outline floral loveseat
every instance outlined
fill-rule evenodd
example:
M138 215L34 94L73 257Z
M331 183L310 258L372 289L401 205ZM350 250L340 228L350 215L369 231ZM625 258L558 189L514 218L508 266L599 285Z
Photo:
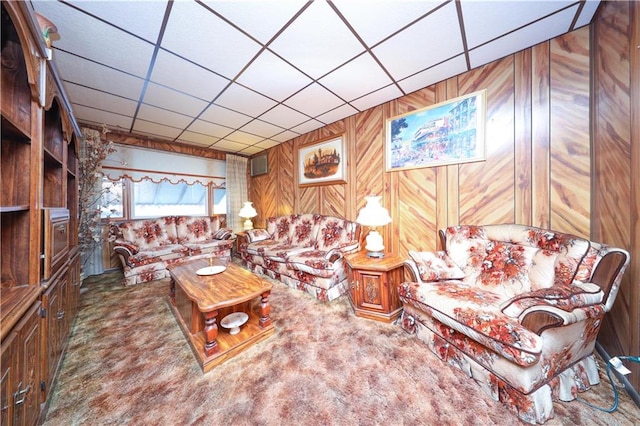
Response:
M446 251L432 252L411 252L406 264L414 276L413 281L400 284L399 295L404 307L401 325L405 330L416 334L442 361L459 368L481 385L485 391L514 410L522 420L531 423L542 423L553 416L553 400L568 401L600 381L593 353L596 339L605 313L611 309L623 274L630 258L626 251L558 232L520 225L490 225L486 226L453 226L440 233Z
M111 225L109 235L123 266L125 285L132 285L168 277L167 265L210 256L230 256L233 243L230 239L232 232L224 228L220 228L220 220L218 216L208 217L168 216L155 219L129 221Z
M303 214L267 218L266 229L256 229L248 231L246 241L240 244L238 249L244 263L251 271L267 275L282 282L289 287L300 289L323 301L330 301L345 293L348 289L344 255L359 250L360 225L355 222L340 218L315 214Z

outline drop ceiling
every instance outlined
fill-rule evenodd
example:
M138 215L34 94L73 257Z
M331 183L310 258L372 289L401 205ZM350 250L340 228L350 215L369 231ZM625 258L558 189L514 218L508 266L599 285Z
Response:
M249 156L313 130L588 24L595 13L600 1L492 1L360 0L134 1L31 1L32 8L55 24L58 31L53 37L53 58L78 123L108 127L121 132Z

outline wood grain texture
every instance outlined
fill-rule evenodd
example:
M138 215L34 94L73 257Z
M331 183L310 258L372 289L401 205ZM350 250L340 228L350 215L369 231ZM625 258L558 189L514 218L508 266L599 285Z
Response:
M516 223L532 225L532 189L531 185L532 175L532 130L531 117L532 109L531 88L532 80L531 57L531 48L514 54L514 129L515 133L514 158L515 195L514 202L514 219Z
M547 228L550 224L550 218L549 195L550 191L549 176L549 147L550 143L549 126L549 115L550 111L549 98L549 47L548 41L532 47L532 84L531 88L532 106L531 122L532 130L532 168L534 172L532 176L532 225Z
M602 8L594 23L593 51L594 87L593 164L591 173L593 180L591 223L592 238L625 248L631 252L631 262L621 284L618 296L611 312L606 316L599 341L609 354L640 355L640 225L639 221L640 201L640 112L640 53L638 47L640 39L640 8L636 2L607 2ZM636 390L640 390L640 367L636 364L628 366L633 372L629 377Z
M589 87L590 83L589 30L585 28L553 39L550 43L550 218L551 229L560 229L586 238L590 237L590 195L591 191L590 180L591 157L590 140L590 110Z

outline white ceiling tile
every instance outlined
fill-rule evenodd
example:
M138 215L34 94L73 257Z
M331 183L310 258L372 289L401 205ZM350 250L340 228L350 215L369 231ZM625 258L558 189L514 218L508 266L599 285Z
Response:
M76 104L72 104L73 113L77 121L85 121L99 124L100 125L104 124L111 128L117 128L127 132L129 131L132 123L132 118L127 116L115 113L99 110Z
M137 106L137 102L123 97L113 95L89 88L75 84L67 81L64 85L67 95L74 100L75 103L102 110L108 111L133 117Z
M154 122L172 127L183 128L187 127L193 120L193 118L185 115L176 113L166 110L145 104L142 104L138 112L137 118L152 122Z
M143 102L154 106L174 111L179 111L184 114L194 117L198 116L204 109L208 103L201 100L150 82L146 90Z
M235 1L221 0L207 0L203 2L238 26L242 28L265 45L305 4L307 0L262 0L258 1L254 0Z
M225 140L241 143L248 145L252 145L256 143L265 139L265 138L251 134L241 131L236 131L226 137Z
M262 150L268 149L278 145L283 141L276 141L271 139L267 139L256 144L254 146Z
M281 133L270 138L272 140L279 142L285 142L294 138L300 135L301 134L296 132L289 130L286 131Z
M308 120L310 117L300 113L282 104L279 104L259 117L263 120L284 128L290 128Z
M178 140L187 143L191 143L205 146L209 146L220 139L211 136L193 132L185 131L179 136Z
M153 45L115 28L103 22L62 3L44 2L35 2L36 10L64 30L58 32L59 40L54 41L53 46L59 49L72 52L77 55L135 75L141 77L146 76L154 49ZM86 42L86 37L91 37L91 43Z
M248 146L249 145L223 139L213 144L211 147L215 149L218 149L226 151L232 151L230 152L242 150Z
M144 120L137 119L134 124L133 131L153 135L166 139L173 140L181 133L181 129L167 126L161 124L149 122Z
M215 104L237 111L242 111L247 114L254 116L257 116L276 105L276 102L264 96L236 84L232 84L216 101Z
M240 76L237 81L242 84L252 89L262 93L278 101L282 101L312 82L312 80L266 49L260 55ZM279 84L274 84L274 76L277 76Z
M364 47L355 37L325 1L316 1L311 4L270 46L271 49L314 79L318 78L364 51Z
M364 41L370 47L409 24L416 19L424 15L442 3L442 0L422 0L418 1L412 0L334 0L333 2Z
M256 119L239 129L242 131L256 135L266 138L270 137L283 131L283 128L266 122L258 119Z
M581 27L590 23L594 16L597 9L600 4L599 0L588 0L584 2L583 10L581 10L580 15L576 23L575 28Z
M54 55L56 66L64 80L70 82L128 98L136 101L139 97L144 83L143 79L129 75L61 51L56 51Z
M365 53L319 80L319 82L327 88L338 95L347 102L379 89L392 83L391 79L371 56L370 54Z
M514 30L533 20L543 17L575 2L563 0L545 1L504 1L500 3L500 7L488 7L488 1L476 1L462 0L461 5L465 27L465 32L467 39L468 48L471 49L483 43Z
M554 37L567 31L571 23L577 7L575 6L557 14L551 16L501 38L470 51L469 55L471 67L474 68L505 56L513 52L524 48L529 47Z
M328 110L335 108L344 102L330 92L320 86L316 83L314 83L292 97L284 103L288 106L312 117L314 117L323 113Z
M318 120L312 119L293 128L291 130L299 134L304 134L322 127L326 125ZM278 140L276 135L273 139Z
M402 93L395 84L393 84L374 92L364 96L351 102L353 106L361 111L363 111L372 107L379 105L388 101L402 96Z
M213 123L224 124L229 127L238 128L251 121L251 117L228 109L214 104L212 104L205 110L199 118Z
M188 127L188 131L202 134L207 135L218 138L222 138L233 132L234 129L217 124L212 123L201 120L197 120Z
M253 145L255 146L250 146L246 147L236 153L243 155L252 155L264 151L264 148Z
M467 71L466 59L464 55L460 55L456 57L421 72L399 81L399 85L405 93L410 93L444 80L454 75L457 75Z
M73 0L68 2L121 28L139 36L151 42L155 43L158 37L164 16L168 1L127 1L126 6L126 13L122 13L123 5L121 1L101 1Z
M356 114L358 111L350 105L345 104L328 112L317 117L317 119L325 123L329 124L352 115Z
M202 65L207 68L228 78L233 79L249 60L257 54L261 46L219 18L202 6L194 2L176 1L173 6L162 43L162 47Z
M155 82L204 100L210 102L231 82L227 79L219 76L207 70L164 50L160 50L155 63L151 77L151 80Z
M462 40L459 31L451 31L452 28L459 28L458 20L455 3L451 2L444 6L420 21L373 49L373 52L382 62L395 79L401 79L463 52ZM443 34L448 34L444 38Z

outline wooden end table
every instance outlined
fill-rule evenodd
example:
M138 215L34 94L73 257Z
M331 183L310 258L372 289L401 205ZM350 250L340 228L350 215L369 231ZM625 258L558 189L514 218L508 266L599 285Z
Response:
M404 258L391 254L387 254L382 258L369 258L365 251L345 256L348 266L349 298L353 309L356 316L389 323L398 318L402 311L402 305L399 299L397 287L404 281Z
M210 265L208 259L199 259L167 266L171 276L170 307L178 323L189 343L202 369L206 372L254 344L264 340L275 332L270 316L270 306L268 301L272 287L271 283L232 263L227 264L225 271L214 275L197 275L197 271ZM237 334L232 334L226 329L219 330L218 321L233 312L245 312L249 318ZM213 265L221 261L213 258Z

